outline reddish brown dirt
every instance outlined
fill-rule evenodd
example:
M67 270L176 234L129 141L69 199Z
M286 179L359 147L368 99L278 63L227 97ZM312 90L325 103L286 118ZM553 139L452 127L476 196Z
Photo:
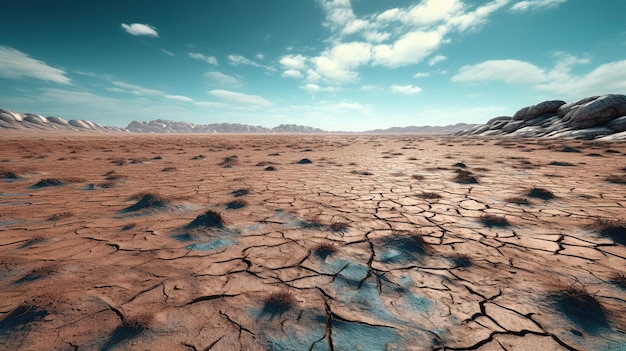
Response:
M6 133L0 136L0 290L0 345L8 350L444 350L617 350L626 348L625 242L626 184L607 180L625 178L626 144L572 141L404 136L330 135L166 135Z

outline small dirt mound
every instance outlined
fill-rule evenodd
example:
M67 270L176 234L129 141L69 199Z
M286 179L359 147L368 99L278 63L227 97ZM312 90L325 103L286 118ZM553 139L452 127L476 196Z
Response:
M476 179L472 173L472 172L461 169L457 169L455 170L457 174L454 178L453 181L460 184L477 184L478 180Z
M312 162L311 160L307 158L305 158L301 159L301 160L296 163L298 164L311 164Z
M154 194L143 194L138 202L133 205L126 208L121 211L125 213L130 212L135 212L143 210L156 209L160 209L164 208L170 204L168 200L158 195Z
M232 156L224 158L222 162L218 164L224 168L231 168L239 164L238 157L235 155Z
M221 214L212 210L208 210L203 214L198 216L191 222L185 226L185 229L206 228L224 228L225 222Z
M565 146L559 151L561 152L578 153L582 152L580 150L569 146Z
M484 225L490 228L495 227L502 228L510 226L508 221L504 216L500 216L491 214L485 214L480 217L480 222Z

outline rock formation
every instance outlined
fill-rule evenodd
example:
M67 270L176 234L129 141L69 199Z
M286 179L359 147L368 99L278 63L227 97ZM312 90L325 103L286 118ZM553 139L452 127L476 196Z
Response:
M608 94L606 95L589 97L570 103L558 100L545 101L534 105L522 108L511 117L503 116L493 118L483 125L478 125L453 134L454 135L506 135L514 137L536 137L557 138L619 140L626 140L626 95Z

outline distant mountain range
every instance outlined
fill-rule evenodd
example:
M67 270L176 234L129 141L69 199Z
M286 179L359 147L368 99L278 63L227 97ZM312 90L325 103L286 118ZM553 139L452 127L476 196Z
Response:
M0 108L0 129L13 130L89 131L112 132L155 133L286 133L343 133L341 132L330 132L317 128L292 124L282 124L273 128L232 123L199 124L161 119L149 121L133 121L125 128L106 126L87 120L66 120L60 117L51 116L47 117L32 113L23 114ZM468 129L477 126L473 124L459 123L451 126L395 127L384 129L377 129L364 132L364 133L387 134L409 133L416 134L448 134Z

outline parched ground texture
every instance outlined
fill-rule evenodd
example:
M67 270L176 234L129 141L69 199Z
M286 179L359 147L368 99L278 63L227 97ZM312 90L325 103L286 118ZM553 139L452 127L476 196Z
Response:
M626 350L626 144L557 140L418 136L322 135L172 135L16 133L0 134L0 348L11 350L572 350Z

